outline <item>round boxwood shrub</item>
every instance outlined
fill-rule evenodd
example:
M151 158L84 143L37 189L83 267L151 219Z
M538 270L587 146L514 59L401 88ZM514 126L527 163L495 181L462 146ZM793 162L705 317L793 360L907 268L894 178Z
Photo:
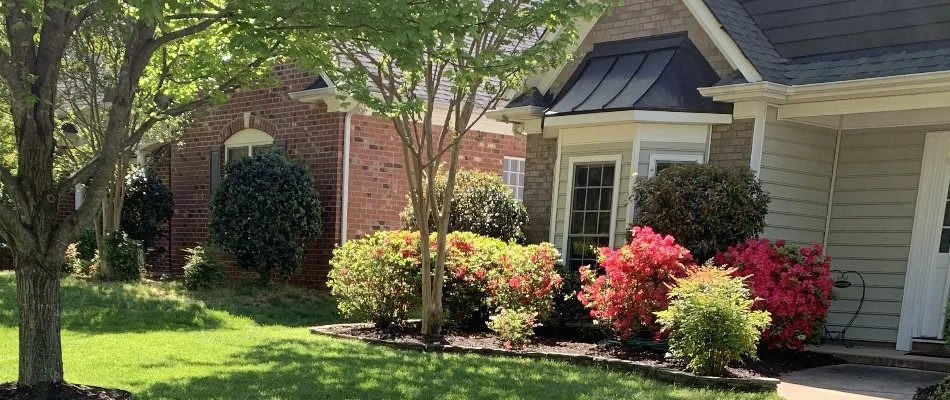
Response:
M770 196L762 187L752 170L748 168L726 167L702 164L680 164L665 169L652 178L640 178L635 181L632 198L637 213L632 225L652 227L655 232L674 236L678 242L688 249L697 261L705 261L731 246L742 242L749 237L754 237L763 232Z
M321 233L321 209L317 191L311 175L304 166L290 159L281 152L269 152L232 162L226 169L226 176L214 193L210 212L209 237L213 245L234 255L239 267L258 272L262 283L269 283L273 271L285 277L297 271L304 250L300 241L316 239Z
M172 218L174 206L171 190L153 173L140 168L131 170L126 179L126 193L121 216L121 228L133 239L142 241L145 248L151 247L154 240L162 235L161 226Z
M523 204L514 198L511 190L502 180L499 174L463 169L458 171L450 213L449 232L459 231L470 232L506 241L513 240L523 244L525 238L523 229L528 219L526 210ZM418 222L410 202L400 215L407 230L418 230ZM435 180L437 201L441 204L444 198L447 179L446 175L438 175ZM436 228L434 224L430 224L432 231Z
M188 254L184 268L184 284L187 289L192 290L209 289L217 285L223 280L224 266L216 251L209 247L196 246L196 247L185 250Z

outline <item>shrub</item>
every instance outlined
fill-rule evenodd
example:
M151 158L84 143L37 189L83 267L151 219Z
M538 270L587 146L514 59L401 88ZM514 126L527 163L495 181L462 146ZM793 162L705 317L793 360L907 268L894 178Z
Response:
M208 289L217 285L223 280L224 272L224 265L215 250L207 247L198 246L185 250L188 254L184 268L184 284L187 289L191 290Z
M210 214L209 236L213 245L233 253L239 266L245 269L257 271L263 283L269 282L273 270L286 277L298 270L303 251L301 240L316 239L321 233L321 212L317 192L310 174L304 166L291 160L279 152L268 152L233 162L226 168L226 176L214 193Z
M743 356L755 357L758 342L770 319L768 311L753 311L753 300L749 300L749 291L742 278L733 276L736 271L717 268L708 264L701 268L692 268L686 278L678 278L669 293L670 303L668 309L656 313L658 321L669 335L670 350L674 355L687 361L689 369L700 374L721 376L729 362L741 360Z
M689 249L697 260L704 261L749 237L757 236L764 229L770 196L762 188L753 171L747 168L731 168L699 164L682 164L665 169L654 177L637 179L634 186L632 198L635 202L637 213L633 225L652 227L657 232L674 236L680 244Z
M490 317L488 324L489 328L497 334L506 348L511 349L515 347L526 348L533 334L532 328L536 326L537 316L535 312L506 309L502 309L499 313Z
M527 222L527 213L524 205L513 197L511 190L502 180L498 174L464 169L458 171L450 212L449 232L460 231L471 232L506 241L513 240L524 243L524 226ZM401 214L406 229L417 230L419 225L410 202ZM438 175L435 182L438 205L443 201L447 179L445 175ZM430 224L432 231L436 230L434 224Z
M62 274L67 275L73 274L78 272L77 266L79 262L79 257L76 243L71 243L73 244L68 245L65 252L64 257L63 265L61 270Z
M495 261L507 245L500 240L483 236L469 232L452 232L447 236L446 275L443 300L445 322L451 326L476 329L483 328L491 312L487 282L489 272L495 268Z
M107 258L113 270L110 280L125 282L137 281L141 279L144 273L144 258L140 243L129 238L128 235L120 231L114 231L105 235L103 242L103 247L99 253L99 258Z
M585 307L578 299L578 295L582 289L579 273L568 268L563 262L559 262L557 266L558 274L563 278L562 287L554 293L552 313L548 322L564 327L571 326L584 326L588 325L592 322L589 311Z
M126 192L120 222L122 229L133 239L141 241L145 248L150 248L154 240L162 235L161 226L170 220L173 214L174 204L171 191L154 173L140 168L134 168L126 178Z
M716 257L716 264L725 264L736 269L736 274L740 276L751 276L748 283L753 295L761 300L756 302L756 309L766 310L771 314L772 324L763 334L764 341L771 348L803 349L806 340L812 337L825 322L830 302L833 284L830 274L830 257L824 256L821 245L800 248L781 241L772 242L766 239L749 239L744 243L734 246Z
M334 250L328 282L332 294L337 298L340 311L345 316L371 321L379 327L384 327L405 321L411 308L416 304L420 295L419 241L418 234L406 231L381 231L360 239L351 240Z
M591 317L608 328L622 340L628 339L644 329L655 332L659 331L654 324L655 312L666 309L668 286L678 277L685 276L687 267L692 261L690 252L678 244L672 236L658 234L648 227L633 227L631 242L617 250L606 248L599 249L598 261L601 274L589 266L581 267L580 271L582 290L577 296L581 303L590 310Z
M549 243L527 246L509 245L496 255L495 266L488 274L486 283L490 306L500 310L520 310L532 313L535 320L543 321L551 314L554 293L560 288L563 280L556 270L559 252Z
M96 234L94 228L87 228L80 231L77 240L77 255L79 259L90 261L96 256L97 248L97 243Z

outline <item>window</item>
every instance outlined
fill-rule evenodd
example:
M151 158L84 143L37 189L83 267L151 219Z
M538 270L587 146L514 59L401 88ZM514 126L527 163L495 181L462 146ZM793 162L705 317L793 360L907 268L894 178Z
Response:
M525 174L525 158L505 157L503 161L503 168L502 177L505 184L510 187L516 200L523 201Z
M234 134L225 141L225 162L229 163L235 160L273 150L275 148L273 137L262 131L254 129L244 129Z
M663 170L677 164L690 163L704 163L704 156L700 154L650 154L650 165L648 177L653 177Z
M596 248L611 246L612 226L616 193L617 163L609 163L581 163L573 165L572 184L569 196L570 212L567 239L568 266L575 270L581 266L596 263Z

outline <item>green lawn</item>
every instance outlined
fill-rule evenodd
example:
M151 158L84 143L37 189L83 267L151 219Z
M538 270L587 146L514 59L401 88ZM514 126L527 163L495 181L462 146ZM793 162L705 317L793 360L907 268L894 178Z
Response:
M552 361L402 351L310 335L305 326L341 321L331 299L284 287L263 293L248 286L235 286L195 296L180 290L176 284L153 283L133 285L95 284L69 278L63 281L63 342L67 381L78 383L126 389L135 393L137 399L237 399L280 398L284 399L401 398L534 398L538 399L611 398L648 399L780 399L777 395L733 393L677 387L649 380L634 374ZM0 382L16 380L17 354L15 291L13 274L0 272Z

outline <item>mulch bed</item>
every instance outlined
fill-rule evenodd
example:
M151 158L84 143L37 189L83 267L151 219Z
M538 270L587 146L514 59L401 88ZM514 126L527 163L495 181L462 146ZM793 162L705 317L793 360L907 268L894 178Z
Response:
M53 400L130 400L133 398L132 394L126 391L115 389L108 389L90 386L62 383L53 387L48 399ZM36 394L27 390L18 390L15 383L0 384L0 399L9 400L26 400L36 398Z
M685 370L685 365L681 361L669 358L664 350L611 344L599 344L595 341L575 339L542 331L534 339L525 350L533 352L554 353L609 358L635 362L642 365L679 370ZM758 360L730 365L728 369L729 378L774 378L782 374L794 371L822 366L840 364L845 361L831 355L808 352L763 352ZM368 325L353 324L320 327L321 331L370 339L380 339L398 343L415 344L425 343L417 327L381 330ZM497 337L488 332L470 332L449 330L443 333L444 344L473 348L504 349Z

